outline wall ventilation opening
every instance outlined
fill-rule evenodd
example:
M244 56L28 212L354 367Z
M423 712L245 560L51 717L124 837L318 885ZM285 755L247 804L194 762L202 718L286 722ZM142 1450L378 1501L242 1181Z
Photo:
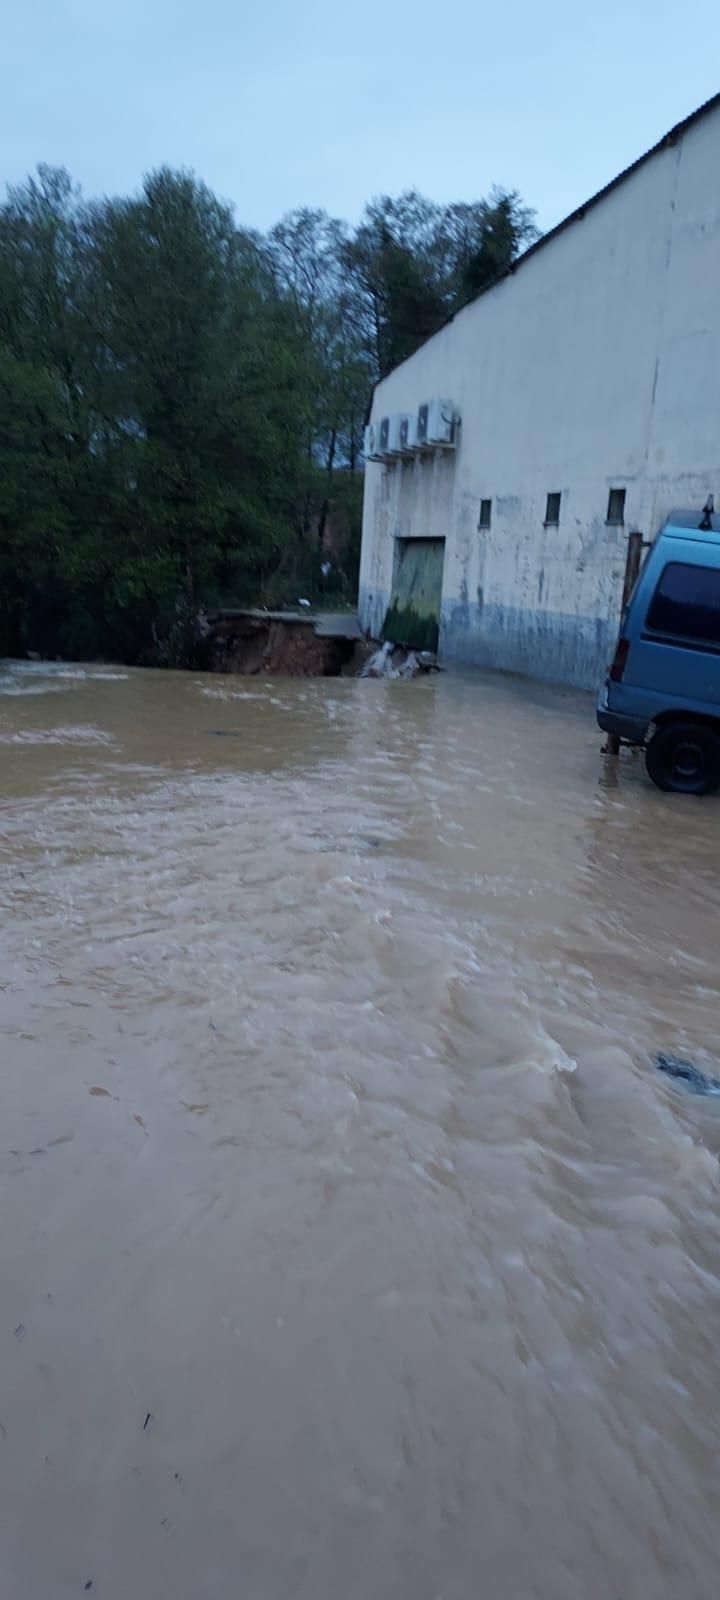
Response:
M560 519L561 493L548 493L546 502L545 525L557 525Z
M610 488L606 520L608 525L623 525L624 521L626 490L622 488Z

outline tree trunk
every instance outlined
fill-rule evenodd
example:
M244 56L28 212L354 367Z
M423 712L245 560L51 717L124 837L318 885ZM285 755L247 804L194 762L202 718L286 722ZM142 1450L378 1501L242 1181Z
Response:
M318 544L321 555L324 547L324 541L330 502L329 494L324 497L321 505L318 523ZM326 466L326 470L329 486L331 482L337 439L337 429L331 429Z

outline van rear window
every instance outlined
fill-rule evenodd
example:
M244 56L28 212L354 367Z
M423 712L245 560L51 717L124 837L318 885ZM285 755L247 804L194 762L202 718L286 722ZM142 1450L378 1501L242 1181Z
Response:
M646 628L655 633L687 640L701 641L718 646L720 642L720 569L702 567L680 563L669 563L663 570L647 614Z

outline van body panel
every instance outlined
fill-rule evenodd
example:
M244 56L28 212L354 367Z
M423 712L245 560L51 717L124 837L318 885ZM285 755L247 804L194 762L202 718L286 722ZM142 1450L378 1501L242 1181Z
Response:
M695 511L673 512L652 544L620 622L620 640L626 641L627 653L619 682L607 677L598 699L597 718L602 729L632 743L643 744L651 725L668 716L714 719L720 724L720 517ZM711 525L700 528L701 520Z

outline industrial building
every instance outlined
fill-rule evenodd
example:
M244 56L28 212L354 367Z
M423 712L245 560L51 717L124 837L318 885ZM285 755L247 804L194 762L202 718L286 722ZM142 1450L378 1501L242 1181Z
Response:
M668 133L662 141L518 259L508 273L455 315L442 329L376 387L368 432L359 605L361 624L368 632L431 648L439 640L440 657L590 687L600 679L617 631L628 535L634 529L650 537L674 504L703 506L709 493L720 494L720 94Z

